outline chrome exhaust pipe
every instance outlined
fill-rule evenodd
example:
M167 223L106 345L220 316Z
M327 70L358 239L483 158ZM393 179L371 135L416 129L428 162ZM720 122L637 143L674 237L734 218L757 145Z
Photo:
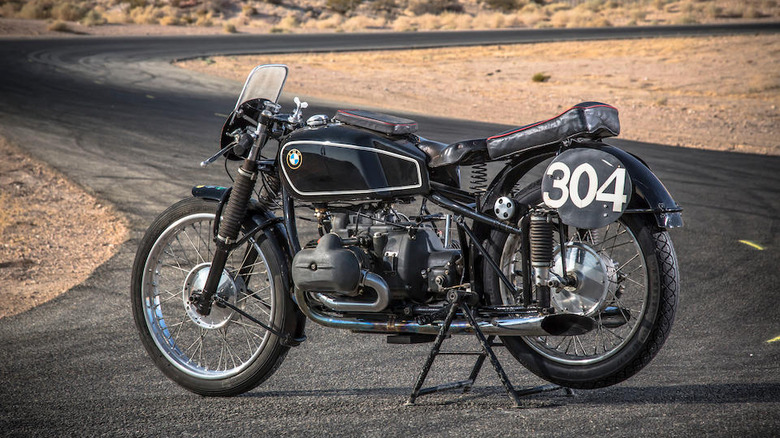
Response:
M368 287L372 289L376 292L377 296L376 300L372 302L360 301L354 299L340 298L335 298L324 293L314 293L314 298L326 306L334 310L344 312L380 312L386 308L390 301L390 293L388 285L382 277L372 272L364 271L359 284L360 287Z
M487 335L510 336L570 336L584 334L596 327L596 321L588 317L571 314L555 314L551 315L536 315L513 318L493 319L489 321L478 321L478 325L483 334ZM313 321L323 326L364 332L387 333L404 333L437 334L441 328L439 324L422 324L410 321L398 322L392 321L369 321L353 318L347 318L331 316L319 313L308 305L306 292L296 288L295 295L297 303L303 313ZM464 319L452 321L449 333L454 334L473 333L473 327ZM343 306L353 305L356 303L339 300L337 304ZM360 311L365 311L366 307L361 307Z

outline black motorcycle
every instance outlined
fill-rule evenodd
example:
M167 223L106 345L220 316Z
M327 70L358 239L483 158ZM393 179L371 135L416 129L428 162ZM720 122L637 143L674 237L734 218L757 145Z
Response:
M221 134L221 151L202 163L204 167L221 156L242 161L231 187L195 186L191 197L172 205L154 221L141 242L134 262L131 291L134 318L145 348L165 375L192 392L210 396L233 396L255 388L279 367L289 348L303 342L306 318L324 326L386 335L389 343L436 342L410 401L414 401L439 346L448 334L475 333L500 376L500 367L491 350L497 336L516 359L534 374L563 387L591 389L612 385L631 377L651 361L669 335L678 299L679 277L676 256L667 229L682 226L681 209L642 159L600 141L620 133L617 109L597 102L581 103L553 118L488 137L446 144L419 137L415 121L367 111L342 109L332 118L318 114L303 121L301 100L293 112L284 115L278 102L288 72L285 65L264 65L253 69ZM471 169L470 189L462 189L461 169ZM486 164L504 165L489 182ZM313 239L300 246L307 227Z

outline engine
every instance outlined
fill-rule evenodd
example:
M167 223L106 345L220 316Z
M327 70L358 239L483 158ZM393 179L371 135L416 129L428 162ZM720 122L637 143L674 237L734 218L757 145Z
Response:
M292 274L296 287L308 292L323 304L336 310L378 312L386 309L390 303L402 306L413 303L427 303L444 298L447 288L460 284L463 271L461 250L445 247L434 225L433 216L419 217L413 221L393 211L378 208L372 214L361 212L323 214L321 238L296 254L293 260Z

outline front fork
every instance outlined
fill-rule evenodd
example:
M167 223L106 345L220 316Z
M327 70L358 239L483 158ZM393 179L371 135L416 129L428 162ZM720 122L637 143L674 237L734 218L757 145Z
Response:
M195 291L189 299L200 314L206 316L210 314L215 295L230 252L237 239L251 199L258 175L257 159L260 151L265 142L265 124L261 123L258 127L259 136L253 144L249 154L239 169L225 209L219 222L219 230L215 239L216 247L207 279L202 291Z

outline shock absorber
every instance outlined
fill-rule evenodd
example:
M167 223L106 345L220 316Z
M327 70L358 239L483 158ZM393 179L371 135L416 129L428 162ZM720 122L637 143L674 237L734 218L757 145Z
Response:
M543 309L549 309L550 305L550 288L548 284L550 276L550 271L553 260L553 233L554 227L548 215L541 213L533 213L530 219L529 233L530 255L533 278L533 283L537 292L537 299L539 306Z
M268 107L261 114L261 119L255 134L257 140L251 137L251 150L239 169L226 206L223 212L215 242L216 246L208 276L202 291L197 291L189 298L199 313L205 316L210 314L212 303L224 270L231 247L238 237L257 179L257 159L266 139L266 126L273 115Z

